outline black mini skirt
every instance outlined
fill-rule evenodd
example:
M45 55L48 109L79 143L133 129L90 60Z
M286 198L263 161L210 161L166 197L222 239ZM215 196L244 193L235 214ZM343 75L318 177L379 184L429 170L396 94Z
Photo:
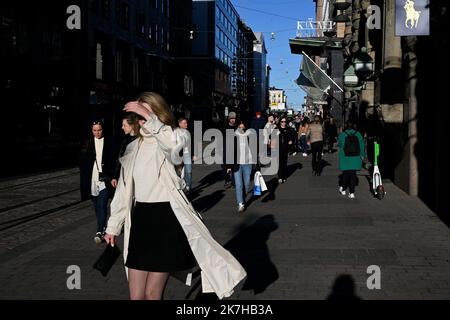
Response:
M172 272L181 271L193 268L197 264L184 232L171 207L169 202L146 203L136 202L131 217L131 226L127 259L125 265L129 268L145 271L154 272Z

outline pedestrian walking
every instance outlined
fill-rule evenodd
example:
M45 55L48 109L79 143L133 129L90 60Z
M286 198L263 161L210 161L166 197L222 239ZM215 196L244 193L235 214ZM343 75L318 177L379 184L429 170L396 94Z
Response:
M287 179L287 164L288 156L293 140L291 129L287 125L287 120L284 116L280 120L280 127L278 132L279 134L279 154L278 183L284 183Z
M362 162L365 156L364 140L359 132L354 129L354 125L352 121L347 121L345 129L338 137L339 157L339 168L342 172L342 181L338 191L345 196L347 188L349 189L349 198L355 198L355 188L357 180L356 172L362 169Z
M182 168L180 175L184 180L186 184L185 190L187 194L191 191L192 187L192 159L191 152L192 148L191 143L191 135L188 129L188 120L185 118L180 118L178 121L178 128L174 129L175 137L175 144L183 143L182 154L182 163L180 167Z
M300 142L300 147L303 157L307 157L308 155L308 145L306 135L308 131L309 127L309 119L306 117L304 117L298 131L298 135Z
M318 176L321 174L321 166L323 147L323 127L321 123L321 119L319 115L314 116L314 123L310 124L306 135L309 140L311 144L312 162L312 174Z
M246 272L232 255L215 241L197 213L181 190L183 185L174 168L175 153L177 149L173 139L174 117L164 99L156 93L146 92L140 95L137 101L132 101L126 104L124 111L138 113L147 120L141 129L142 138L134 140L127 149L127 154L121 158L122 170L115 196L111 204L111 215L109 219L105 237L106 242L114 246L124 224L124 238L123 253L128 279L131 299L161 299L170 273L186 272L186 283L190 282L192 268L197 265L201 268L202 292L215 292L218 298L229 297L233 292L234 287L246 276Z
M325 123L325 130L327 142L328 152L331 153L333 152L334 143L336 142L336 139L338 135L337 132L337 127L335 121L333 117L330 117Z
M91 127L92 135L83 146L80 155L80 188L82 200L92 199L96 215L97 227L94 239L95 243L100 244L103 240L106 224L108 212L108 201L114 192L114 189L117 184L117 179L115 172L117 157L117 147L112 138L104 136L104 125L102 120L96 120L91 123Z
M125 113L122 118L122 125L121 129L123 130L125 136L122 140L119 151L118 156L119 158L124 155L127 147L132 141L140 136L140 124L139 122L143 120L143 118L134 113ZM115 177L119 177L121 169L120 161L117 159L115 173ZM116 181L113 185L114 189L117 185Z
M224 188L235 187L234 175L232 174L233 170L233 164L227 163L227 145L235 147L235 143L231 144L231 141L227 141L227 130L231 130L230 132L234 137L234 133L237 127L236 118L236 112L230 112L228 116L227 122L222 130L223 140L223 159L222 170L225 182L224 184Z
M234 176L236 196L238 207L238 212L243 212L245 209L245 205L246 195L253 191L250 187L250 180L252 169L252 164L256 163L255 158L251 151L250 145L252 141L256 141L256 137L251 137L251 135L255 135L254 131L248 130L244 122L242 120L234 134L236 134L237 152L236 158L237 162L236 170L233 172Z

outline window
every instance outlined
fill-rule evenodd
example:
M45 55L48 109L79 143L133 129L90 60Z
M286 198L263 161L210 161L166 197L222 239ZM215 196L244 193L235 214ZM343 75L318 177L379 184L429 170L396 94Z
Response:
M136 57L133 61L133 85L137 87L138 85L139 87L139 59L137 58Z
M154 39L156 40L154 40L155 42L153 43L158 44L158 24L155 23L154 27L155 25L154 31L155 29L155 35Z
M164 48L164 41L165 43L164 35L165 37L164 29L165 28L161 27L161 47Z
M121 14L120 19L121 25L124 29L128 30L129 28L130 16L129 12L129 8L128 4L122 3L121 6Z
M96 46L96 78L99 79L103 79L103 64L102 45L99 43L97 43Z
M110 0L101 0L100 3L100 14L102 18L108 19L110 15Z
M169 31L167 31L166 36L166 50L169 51L170 51L170 35Z
M115 59L115 63L116 79L117 82L121 82L123 79L122 60L122 53L121 51L117 51Z
M145 35L145 17L143 14L139 14L137 10L136 12L136 29L137 34L141 37L144 37Z

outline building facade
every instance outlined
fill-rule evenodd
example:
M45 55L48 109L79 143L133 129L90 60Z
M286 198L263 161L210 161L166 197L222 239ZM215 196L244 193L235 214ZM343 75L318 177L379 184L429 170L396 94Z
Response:
M218 0L214 1L194 0L192 14L194 34L192 44L192 52L196 73L194 83L199 83L198 90L194 90L194 106L205 127L222 125L229 112L234 111L242 118L246 118L250 110L249 104L253 97L251 88L253 77L250 73L253 69L252 59L254 34L250 27L242 22L235 8L229 0Z
M285 112L287 108L287 95L286 97L285 92L283 89L279 89L272 87L273 88L269 88L269 106L270 112Z
M268 88L267 84L268 74L268 70L266 60L267 51L265 46L265 42L264 38L263 33L259 32L255 32L256 39L253 44L254 77L255 93L253 112L264 111L264 113L267 108L268 98Z
M90 132L90 121L95 118L104 120L108 134L119 135L122 109L125 102L136 97L138 93L145 91L159 92L166 98L174 111L185 112L179 106L190 102L189 97L183 93L184 78L190 71L188 64L177 58L185 56L190 50L189 30L191 26L191 16L184 13L191 12L191 1L157 0L98 0L58 1L54 0L41 3L27 3L4 1L0 5L2 23L0 31L2 39L0 69L2 103L15 106L7 110L7 117L14 120L1 130L5 136L15 132L7 147L21 160L33 156L34 161L25 166L15 160L5 174L9 174L75 164L81 142Z

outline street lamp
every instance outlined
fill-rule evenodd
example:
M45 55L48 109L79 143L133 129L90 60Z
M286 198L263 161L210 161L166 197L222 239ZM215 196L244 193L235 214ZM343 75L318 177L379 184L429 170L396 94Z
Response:
M347 0L335 0L334 4L333 4L335 9L339 12L338 13L333 19L333 21L338 23L341 22L350 22L350 19L348 15L343 12L344 10L348 9L351 4L352 3L345 1Z
M354 66L352 65L350 65L344 73L344 82L345 86L352 87L357 86L359 82L358 76L356 75Z
M358 73L372 73L374 70L374 63L372 57L367 53L367 49L366 47L362 47L360 53L356 56L354 60L354 64L355 72Z

